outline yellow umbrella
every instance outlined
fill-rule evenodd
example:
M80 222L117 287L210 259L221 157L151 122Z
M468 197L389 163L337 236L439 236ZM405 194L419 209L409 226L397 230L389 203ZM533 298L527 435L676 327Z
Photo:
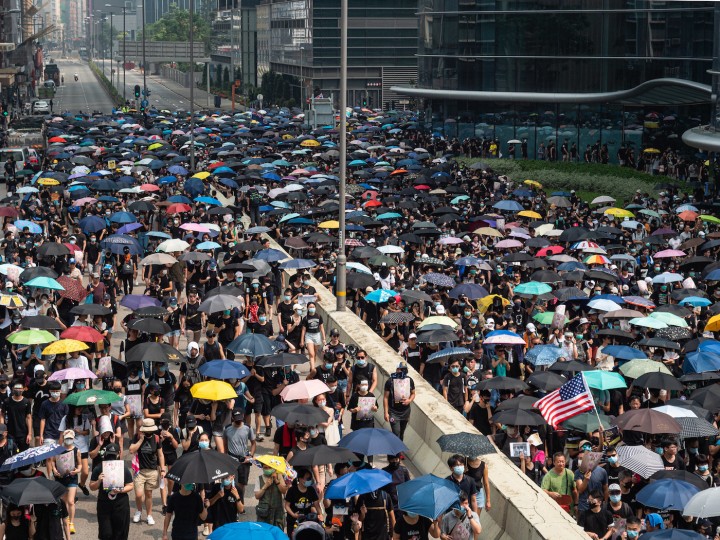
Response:
M325 221L318 224L318 228L333 229L338 229L339 227L339 222L336 220L327 220L329 221Z
M206 171L202 171L197 173L192 176L194 178L198 178L202 180L203 180L211 176L211 173Z
M287 474L291 468L283 457L274 455L263 455L255 457L256 461L269 467L273 469L283 475Z
M646 148L646 149L642 151L645 153L658 154L662 152L658 149L654 148ZM650 127L649 125L648 127Z
M473 234L484 235L482 236L500 237L504 236L499 231L490 227L482 227L473 231Z
M85 350L89 348L87 344L81 341L72 339L62 339L48 345L42 352L43 355L48 355L67 354L73 352Z
M0 306L11 307L23 307L25 304L24 299L20 295L14 294L0 294Z
M458 323L454 321L454 320L447 316L432 316L425 319L424 321L417 327L421 329L427 325L436 324L447 326L454 328L458 327Z
M484 314L487 310L493 303L495 299L501 299L503 307L509 306L510 302L509 300L497 294L493 294L477 300L477 305L480 312Z
M149 152L150 151L164 147L163 146L163 144L159 143L152 143L148 148Z
M624 218L631 218L635 217L633 213L627 210L619 208L609 208L605 210L604 214Z
M528 179L527 178L524 182L524 184L535 187L540 188L544 187L542 185L542 184L534 180Z
M37 181L38 185L51 186L55 186L60 184L61 183L57 180L53 178L42 178Z
M534 211L528 210L524 210L517 213L518 216L526 217L534 219L540 219L542 218L541 214L538 213Z
M316 140L312 139L305 139L300 145L300 146L305 147L317 147L321 146L321 143Z
M290 140L294 138L291 134L287 134L287 133L282 136L283 141L284 140Z
M191 395L197 399L204 399L212 401L220 401L237 398L237 392L230 384L224 381L211 380L194 384L191 388Z
M708 321L705 327L704 332L713 332L720 331L720 315L715 315Z

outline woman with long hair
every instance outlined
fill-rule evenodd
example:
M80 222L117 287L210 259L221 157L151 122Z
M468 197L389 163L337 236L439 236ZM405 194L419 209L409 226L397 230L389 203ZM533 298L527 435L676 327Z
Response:
M0 526L0 538L5 538L5 540L26 540L35 536L35 527L33 522L26 514L24 509L15 505L10 505L7 509L7 513L5 521Z

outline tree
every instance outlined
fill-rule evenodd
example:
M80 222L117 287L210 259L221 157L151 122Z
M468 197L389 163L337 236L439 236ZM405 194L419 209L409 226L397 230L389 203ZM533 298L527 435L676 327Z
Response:
M223 75L223 85L226 89L228 87L230 82L229 79L229 69L227 66L224 68Z
M98 51L107 53L109 56L111 40L116 40L121 33L113 26L112 29L109 20L102 20L99 26L97 37L97 43Z
M222 67L221 63L216 65L216 70L214 83L216 87L220 87L222 83Z
M147 33L146 38L152 41L188 41L190 29L190 14L188 10L179 9L176 4L171 4L168 12L160 19L156 22L145 26ZM202 42L207 44L211 34L211 28L207 18L203 18L202 14L195 13L193 19L194 40L198 42Z

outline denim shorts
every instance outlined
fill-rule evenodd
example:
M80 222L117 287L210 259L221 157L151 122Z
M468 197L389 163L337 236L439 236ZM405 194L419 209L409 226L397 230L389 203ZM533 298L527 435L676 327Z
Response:
M174 337L179 337L181 333L179 329L177 330L173 330L165 334L164 337L169 337L167 338Z

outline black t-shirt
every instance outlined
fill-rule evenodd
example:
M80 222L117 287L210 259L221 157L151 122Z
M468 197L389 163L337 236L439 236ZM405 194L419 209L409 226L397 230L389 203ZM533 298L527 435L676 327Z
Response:
M277 311L280 315L282 324L285 328L290 323L294 312L293 307L293 303L286 304L284 301L277 304Z
M301 492L297 485L293 485L288 490L285 497L285 501L289 503L292 511L299 514L304 515L312 511L313 503L319 499L317 492L313 486L307 488L305 493Z
M196 331L200 330L202 327L202 313L197 310L201 304L197 302L193 304L187 302L182 311L182 313L185 317L185 325L186 329Z
M158 458L157 454L158 444L157 435L151 433L146 435L138 451L139 459L139 467L141 470L146 469L154 470L158 468ZM133 438L133 443L136 443L139 439L139 434Z
M173 531L180 531L192 529L196 529L199 522L199 516L203 510L203 501L200 495L195 491L187 495L182 495L179 491L175 491L168 499L167 512L173 514Z
M581 513L579 518L578 523L586 532L592 532L601 537L607 533L609 527L614 521L611 513L602 509L597 513L589 510Z
M24 438L28 433L26 419L27 415L31 415L31 401L26 398L22 398L19 402L11 398L4 402L3 410L9 434L17 438Z
M468 414L468 419L476 429L485 435L492 435L492 425L489 419L489 414L491 417L492 412L487 409L480 406L477 402L473 402L473 403Z
M34 505L33 509L37 520L35 538L46 540L64 540L63 520L69 516L65 503L59 499L57 504L41 505Z
M226 488L220 484L213 484L209 492L206 492L206 498L211 499L220 492L222 492L222 497L210 507L214 526L218 527L228 523L237 521L237 503L239 498L234 495L230 486Z
M405 516L398 516L393 531L394 533L399 535L400 540L416 540L429 538L429 530L432 524L430 520L423 516L418 516L417 523L413 524L408 523L405 519Z
M40 408L43 402L49 399L50 396L47 383L40 385L34 380L30 383L27 395L33 402L32 410L33 412L33 417L39 418L39 414Z
M314 334L320 332L320 327L322 324L322 320L317 314L313 315L308 314L305 318L302 323L303 327L305 328L306 334Z
M116 494L111 498L108 496L109 492L101 486L98 490L98 501L107 501L128 498L128 493L123 493ZM124 468L124 479L123 481L125 485L129 484L133 482L132 472L126 465ZM102 465L97 465L92 470L90 481L96 481L102 472Z

